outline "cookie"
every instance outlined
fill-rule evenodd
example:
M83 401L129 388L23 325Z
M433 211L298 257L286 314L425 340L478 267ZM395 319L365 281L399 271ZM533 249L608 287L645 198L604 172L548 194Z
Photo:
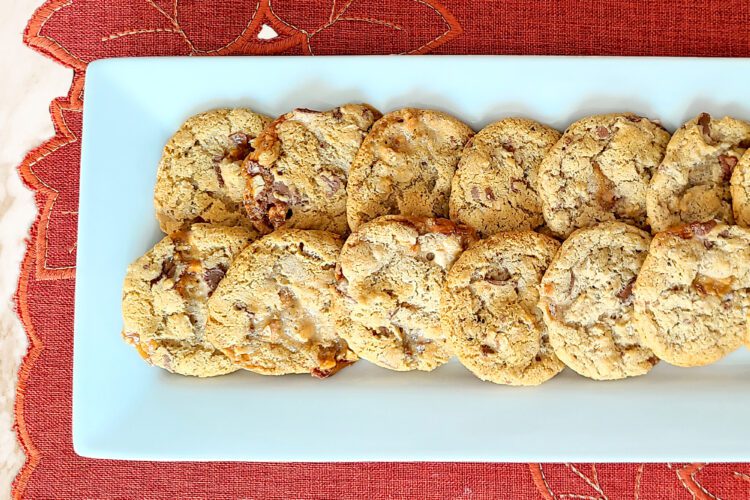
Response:
M208 338L238 365L247 370L266 375L309 373L319 378L330 376L357 359L335 330L331 309L335 293L334 267L342 244L341 237L334 233L315 230L280 229L254 242L238 256L209 302Z
M154 193L154 202L157 218L163 232L170 233L194 222L208 222L227 226L244 225L249 226L242 205L245 184L241 171L242 162L253 149L256 138L271 120L250 110L241 109L219 109L196 115L187 120L165 145L159 165Z
M736 223L743 227L750 227L750 153L745 152L734 168L731 179L730 188L732 200L733 213Z
M557 356L569 367L581 375L598 380L611 380L646 374L659 361L652 351L641 344L634 323L632 286L647 254L651 237L647 232L621 222L610 222L574 231L564 243L547 270L543 279L540 304L548 330L551 344Z
M349 236L341 252L337 277L340 296L336 311L337 324L342 336L359 356L382 367L400 371L415 370L430 371L447 361L452 354L440 325L439 310L441 292L449 269L465 248L476 239L474 230L445 219L397 216L384 216L363 225Z
M540 165L538 177L538 188L545 220L550 229L558 236L566 237L576 229L591 226L601 222L617 220L645 228L647 219L646 192L653 173L662 160L670 134L654 121L629 113L590 116L573 123L549 152Z
M448 217L451 183L462 149L473 133L468 126L450 115L437 111L406 108L385 115L377 122L363 142L352 166L349 178L347 206L347 215L350 228L354 231L362 224L383 215L398 214L411 216Z
M480 235L487 236L501 231L534 229L544 224L540 200L537 191L537 176L539 165L549 149L560 139L560 133L551 128L531 120L520 118L507 118L483 128L465 146L452 182L449 206L451 219L474 227Z
M511 385L538 385L552 378L565 367L553 352L538 304L540 280L559 247L559 243L553 239L531 231L497 233L477 243L461 255L449 272L441 303L442 324L451 346L462 364L482 380Z
M348 104L325 112L297 109L278 118L259 136L257 149L247 158L243 169L246 179L245 206L250 219L257 230L266 233L280 227L325 230L344 235L348 232L346 213L346 188L351 164L365 136L374 122L382 115L367 104Z
M706 113L702 113L677 130L670 141L663 161L653 176L648 191L648 218L653 232L659 232L680 224L706 221L716 219L730 224L734 221L730 191L732 172L745 150L750 144L750 123L728 117L716 120Z
M233 259L256 235L243 227L228 227L199 223L165 237L144 255L129 266L124 282L122 309L124 325L122 335L124 340L133 346L148 363L178 374L205 377L220 375L236 371L238 367L206 339L206 324L208 313L207 302L221 280Z
M659 358L678 366L700 366L715 362L741 345L745 339L750 308L750 230L710 221L680 226L654 236L647 256L634 285L636 327L643 344L651 349Z

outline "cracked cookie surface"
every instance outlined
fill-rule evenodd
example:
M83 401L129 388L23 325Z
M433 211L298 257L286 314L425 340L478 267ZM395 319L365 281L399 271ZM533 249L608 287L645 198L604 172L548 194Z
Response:
M540 165L538 177L538 188L545 220L551 231L558 236L566 237L576 229L593 225L600 222L619 220L642 228L646 227L646 192L653 173L662 160L670 134L654 121L629 113L590 116L571 124L561 138L550 150Z
M207 222L228 226L243 225L250 227L242 205L245 182L241 172L242 163L248 153L253 150L255 139L271 121L268 117L253 112L247 109L219 109L196 115L187 120L165 145L158 170L154 194L154 203L157 217L162 231L169 233L194 222Z
M575 231L563 244L543 278L540 304L555 353L565 364L581 375L598 380L610 380L645 374L659 361L652 351L642 345L634 324L632 288L639 270L646 257L651 239L647 232L621 222L609 222Z
M522 385L538 385L555 376L565 367L554 353L549 342L541 311L538 307L540 280L560 245L552 238L530 231L497 233L479 242L463 253L449 272L441 302L441 320L450 344L462 364L481 379L499 384Z
M345 235L348 231L346 212L347 185L351 164L373 122L381 116L377 110L366 104L348 104L324 112L302 109L297 109L280 117L264 130L258 139L255 151L247 157L242 171L246 178L245 205L247 213L255 228L265 234L279 227L326 230Z
M750 153L746 151L737 164L732 174L730 190L731 192L733 212L736 223L743 227L750 227Z
M448 217L451 183L462 149L473 133L467 125L450 115L437 111L406 108L386 114L374 126L363 142L351 169L348 188L347 215L350 228L354 231L362 224L383 215L396 214L411 216Z
M207 340L206 325L208 314L207 301L223 278L234 257L255 237L255 233L242 227L227 227L205 224L195 224L188 228L166 236L144 255L129 266L123 286L123 339L134 347L147 362L177 374L207 377L230 373L240 368Z
M680 224L717 219L730 224L734 222L730 190L730 180L734 169L745 150L750 144L750 123L728 117L716 120L705 112L685 124L675 132L667 147L666 154L662 163L654 174L648 189L648 219L653 232L659 232Z
M521 118L507 118L487 126L479 132L466 144L453 179L450 197L450 219L473 226L481 236L487 236L500 231L536 229L544 224L540 199L537 193L537 175L539 166L546 153L560 138L560 132L534 121Z
M397 216L384 216L363 225L349 236L341 252L337 277L339 294L336 317L341 334L359 356L382 367L400 371L415 370L430 371L447 361L452 356L445 334L440 325L439 310L440 298L448 271L458 257L476 238L474 229L444 219Z
M634 285L636 326L642 343L652 349L659 358L678 366L700 366L714 362L741 346L745 339L750 308L750 230L710 221L679 226L654 236L647 256Z
M260 374L273 375L308 373L319 378L327 377L358 359L337 333L332 316L332 305L335 295L335 265L342 243L341 237L334 233L316 230L280 229L250 244L236 259L209 302L208 338L240 367Z

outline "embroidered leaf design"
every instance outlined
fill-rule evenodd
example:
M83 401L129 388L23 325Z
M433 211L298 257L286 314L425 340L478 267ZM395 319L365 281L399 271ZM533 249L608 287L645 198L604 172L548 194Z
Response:
M699 482L700 476L696 479L695 472L700 471L701 464L588 464L567 463L563 464L530 464L530 472L540 494L546 499L606 500L623 499L644 500L668 498L676 500L709 499L707 487L705 492ZM729 467L724 477L726 481L736 471ZM713 473L709 475L711 482L722 475ZM736 491L736 485L729 485L726 491ZM742 480L735 476L734 481Z
M231 44L240 38L252 27L255 16L260 7L260 1L214 0L201 7L201 1L189 0L173 0L176 12L175 21L192 45L195 53L216 51ZM251 34L256 35L257 31Z
M55 99L50 108L56 135L28 153L18 171L26 184L34 190L39 212L35 238L31 239L35 246L28 249L35 256L35 273L38 280L60 279L73 277L76 259L78 208L78 189L80 154L80 137L82 122L80 99L83 87L83 76L76 73L68 97Z
M705 500L740 498L745 499L750 498L750 464L728 463L704 464L698 463L696 464L688 464L678 469L677 473L685 487L696 499Z
M129 2L105 2L97 0L68 0L45 9L46 20L38 26L38 32L28 33L28 38L35 41L44 51L58 57L63 52L62 60L71 66L83 69L87 63L100 58L133 55L186 55L191 52L190 44L183 33L164 15L162 7L151 0L141 0ZM76 25L76 29L69 28Z
M44 17L26 36L28 43L38 49L60 59L69 66L83 70L88 63L98 58L132 56L163 55L260 54L282 53L302 44L305 37L270 14L268 0L243 1L215 0L204 5L194 0L137 0L114 2L94 0L57 0L40 8L39 14ZM264 23L277 33L271 40L258 37ZM69 28L75 24L75 31Z
M461 27L455 18L440 4L431 0L330 0L326 2L318 2L311 0L273 0L270 5L273 13L286 24L305 35L308 54L339 54L352 53L354 47L351 40L357 39L356 48L358 53L384 54L399 53L424 53L446 42L461 33Z

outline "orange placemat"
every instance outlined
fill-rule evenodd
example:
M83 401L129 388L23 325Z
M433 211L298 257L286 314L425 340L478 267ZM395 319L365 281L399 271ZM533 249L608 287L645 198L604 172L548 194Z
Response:
M17 432L28 458L13 487L17 498L258 498L546 498L575 499L750 498L750 464L544 464L370 463L328 464L224 463L154 463L83 459L74 454L71 444L71 388L73 307L82 101L86 63L101 57L154 55L435 53L672 55L677 56L750 56L750 5L745 1L660 1L610 0L588 1L392 0L48 0L29 21L25 37L26 44L76 71L69 95L51 104L56 137L29 153L19 168L24 181L34 190L40 213L32 228L16 298L18 310L32 344L20 372L16 406Z

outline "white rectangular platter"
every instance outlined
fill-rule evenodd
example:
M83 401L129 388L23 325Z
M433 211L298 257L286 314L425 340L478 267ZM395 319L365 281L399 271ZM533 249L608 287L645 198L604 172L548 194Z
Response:
M265 377L244 373L206 380L175 376L148 366L121 339L121 286L127 265L160 238L151 202L156 169L164 142L189 115L216 107L244 105L273 116L297 107L325 109L347 102L367 101L384 112L405 106L436 108L455 114L477 129L509 114L531 117L563 130L572 120L598 112L630 111L660 119L670 131L701 111L750 119L750 60L708 59L532 57L385 57L287 57L115 59L92 63L87 72L82 151L73 384L73 440L76 452L87 457L150 460L362 461L719 461L750 461L750 353L744 348L711 367L682 369L662 363L645 377L615 382L593 382L568 371L537 388L503 387L479 381L454 361L432 373L396 373L361 362L322 382L309 376Z

